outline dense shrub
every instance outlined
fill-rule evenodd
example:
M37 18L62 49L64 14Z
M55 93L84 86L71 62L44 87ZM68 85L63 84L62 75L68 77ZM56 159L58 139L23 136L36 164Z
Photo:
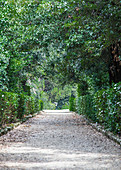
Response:
M72 111L76 111L76 98L73 96L72 95L69 99L69 110Z
M44 105L42 100L39 100L39 110L37 111L43 110L43 105Z
M111 88L106 89L108 90L103 89L103 90L97 92L94 97L95 106L96 110L96 114L98 121L104 125L107 128L112 131L117 133L121 133L121 82L117 84L116 84Z
M77 89L78 97L83 96L87 94L88 94L88 85L89 87L87 80L85 80L87 81L83 80L79 83L81 84L78 84Z
M61 109L69 109L69 104L68 103L64 103L66 104L62 105Z
M43 109L43 101L37 98L35 98L34 103L34 107L35 105L34 111L37 112Z
M10 123L16 120L17 119L18 109L19 103L18 99L18 95L14 93L6 92L4 92L0 90L0 125L7 123Z
M16 122L20 119L23 119L24 117L24 116L35 113L43 109L43 101L41 100L35 100L35 98L33 97L22 94L18 94L9 92L4 92L0 90L0 126L2 126L2 125Z
M19 102L18 107L17 118L22 119L24 116L26 112L26 96L23 94L19 94L18 97L18 104Z
M79 114L81 114L86 115L86 116L94 121L98 120L96 119L96 115L93 101L93 96L89 95L84 95L86 96L80 96L78 99L77 110Z
M35 102L34 100L35 104L34 103L35 106L35 112L38 112L39 110L39 101L38 97L35 97Z
M35 101L34 97L32 97L26 96L26 113L27 115L32 114L35 112Z
M116 84L111 88L106 89L108 90L103 89L97 92L96 92L94 96L89 95L81 96L78 99L77 109L79 114L83 114L94 121L96 121L103 125L105 128L115 133L121 134L121 82L117 84Z

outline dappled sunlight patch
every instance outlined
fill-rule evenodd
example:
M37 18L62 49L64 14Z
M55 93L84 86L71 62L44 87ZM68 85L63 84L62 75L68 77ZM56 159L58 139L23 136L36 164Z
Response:
M64 168L62 169L69 168L67 169L76 168L80 168L78 167L85 168L90 168L90 170L93 169L91 170L97 169L97 168L101 170L103 168L110 168L110 162L109 164L105 164L104 166L104 164L99 166L99 164L98 163L94 163L94 164L85 160L86 161L75 162L77 161L65 161L59 162L57 161L42 163L43 162L39 163L32 163L34 162L27 163L23 162L21 163L13 162L15 163L11 162L8 162L4 165L10 168L24 168L28 169L41 168L48 169L52 168L57 169L57 168L61 169ZM91 165L91 168L90 167Z
M50 115L50 114L53 115L57 115L61 114L62 115L63 114L64 115L68 114L66 115L71 115L72 113L68 111L70 110L67 109L63 109L65 110L44 110L45 114Z

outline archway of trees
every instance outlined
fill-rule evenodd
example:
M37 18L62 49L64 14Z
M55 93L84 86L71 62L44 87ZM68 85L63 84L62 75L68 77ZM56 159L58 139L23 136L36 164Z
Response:
M105 100L109 108L111 105L114 91L113 87L114 83L119 83L115 85L117 96L115 99L116 107L109 110L104 114L106 108L100 108L102 112L101 112L96 108L98 113L95 118L94 113L95 108L91 112L93 116L87 114L90 118L94 117L94 120L104 122L103 115L105 120L109 118L111 129L112 130L114 126L119 133L119 123L121 107L120 102L121 62L121 56L120 24L120 0L106 0L108 1L100 0L96 1L88 0L81 1L77 0L74 1L70 0L56 0L58 1L50 0L18 0L20 1L12 0L7 1L1 0L0 5L0 75L1 103L3 100L2 95L5 95L5 92L20 94L31 96L37 100L43 100L46 106L53 109L57 104L57 108L64 108L68 107L68 102L70 97L71 108L77 109L75 96L78 97L84 105L84 101L89 104L91 99L95 97L92 97L99 94L98 99L104 100L101 96L103 93L102 91L110 88L113 89L111 95L111 90L105 92L110 99ZM90 106L83 106L87 109L81 112L90 112ZM3 113L4 107L1 106L1 120L3 117ZM99 102L96 97L95 102ZM116 117L114 124L113 120Z

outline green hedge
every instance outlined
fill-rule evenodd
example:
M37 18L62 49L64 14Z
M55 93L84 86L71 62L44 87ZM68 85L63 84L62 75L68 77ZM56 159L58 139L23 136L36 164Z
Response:
M92 121L96 121L97 120L94 106L93 97L94 96L88 95L83 95L85 96L80 96L78 99L77 110L79 114L87 115L85 116L88 117L88 118L94 120Z
M119 83L114 85L113 87L106 90L104 89L100 91L97 92L94 96L94 100L95 104L96 114L98 121L104 125L107 128L111 131L112 131L116 133L120 133L121 135L121 82Z
M69 110L72 111L76 111L76 98L72 96L69 98Z
M39 98L35 98L35 107L34 111L37 112L38 112L38 111L43 109L43 101L38 99Z
M10 123L16 120L17 118L18 108L19 104L18 95L14 93L11 93L0 91L0 125L2 125L6 123Z
M96 122L98 122L104 126L107 129L115 133L121 134L121 82L117 84L115 84L112 88L108 88L107 90L104 89L99 91L93 96L89 95L81 96L78 98L78 104L77 109L79 114L83 114L87 116L89 118Z
M39 110L43 110L43 108L44 104L42 100L39 100Z
M18 94L9 92L4 92L0 90L0 126L7 124L16 122L21 119L22 119L27 115L35 113L43 109L43 102L42 100L38 100L38 101L34 98L33 97L22 94Z

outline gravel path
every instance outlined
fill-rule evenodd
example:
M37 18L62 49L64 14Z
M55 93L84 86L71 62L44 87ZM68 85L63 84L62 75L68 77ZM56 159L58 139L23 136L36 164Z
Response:
M86 124L82 117L73 113L70 113L67 109L62 111L46 111L46 113L39 114L35 117L30 119L25 123L24 123L8 133L8 134L0 137L0 170L121 170L121 153L120 146L92 128L91 126Z

